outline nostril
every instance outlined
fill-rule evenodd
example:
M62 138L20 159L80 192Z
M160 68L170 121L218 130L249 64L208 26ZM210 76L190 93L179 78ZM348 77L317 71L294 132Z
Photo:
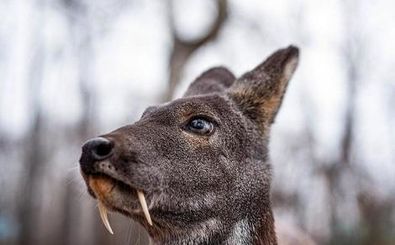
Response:
M87 154L91 159L96 160L103 160L107 158L112 154L113 146L113 142L105 138L101 137L98 137L87 141L83 146L83 154Z
M95 147L97 148L92 149L92 152L96 159L97 158L99 161L99 158L105 158L109 156L111 154L113 146L112 145L109 141L105 143L103 142L100 144Z

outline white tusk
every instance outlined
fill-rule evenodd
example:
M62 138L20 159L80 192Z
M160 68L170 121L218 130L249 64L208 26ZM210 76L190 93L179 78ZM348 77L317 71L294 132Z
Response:
M147 205L145 197L143 192L141 191L137 191L138 198L144 214L146 219L149 224L150 225L152 226L153 225L150 215Z
M99 201L98 204L99 211L101 219L104 225L109 232L109 233L114 234L114 233L110 225L108 218L107 210L103 203Z

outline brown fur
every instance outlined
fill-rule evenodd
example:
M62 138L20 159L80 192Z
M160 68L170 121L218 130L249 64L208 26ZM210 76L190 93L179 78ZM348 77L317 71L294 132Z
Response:
M193 82L184 97L162 105L150 107L144 112L141 119L132 125L128 125L89 141L84 146L80 161L82 173L91 194L102 201L109 209L120 212L134 219L146 228L155 244L252 244L277 245L270 199L271 167L268 155L268 144L271 125L280 107L288 82L296 68L298 59L298 49L291 46L276 52L260 65L237 80L227 68L219 67L208 70ZM145 220L137 199L136 190L144 191L154 225L150 227Z

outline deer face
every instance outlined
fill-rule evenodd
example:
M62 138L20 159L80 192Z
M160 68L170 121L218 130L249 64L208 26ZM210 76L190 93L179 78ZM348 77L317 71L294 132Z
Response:
M267 145L269 129L280 105L287 83L296 67L298 56L298 50L292 46L277 52L252 71L237 79L226 68L214 68L202 74L190 87L184 97L162 105L147 108L139 121L88 141L83 147L80 163L83 177L86 181L89 192L109 209L120 212L140 222L153 237L163 235L169 230L181 230L208 221L213 225L223 225L220 221L227 221L244 216L254 209L256 204L269 206L270 168L267 157ZM150 226L140 205L138 196L139 192L144 194L154 226ZM229 216L229 208L234 214Z

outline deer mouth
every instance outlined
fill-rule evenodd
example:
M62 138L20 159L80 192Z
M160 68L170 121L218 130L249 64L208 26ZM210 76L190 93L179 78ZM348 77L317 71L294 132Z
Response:
M108 219L108 210L116 211L128 216L140 215L143 214L148 224L152 226L152 222L144 192L135 188L129 184L106 174L101 173L99 174L92 174L84 176L88 186L88 189L91 195L98 200L98 205L100 216L104 225L109 232L113 235L113 232Z

